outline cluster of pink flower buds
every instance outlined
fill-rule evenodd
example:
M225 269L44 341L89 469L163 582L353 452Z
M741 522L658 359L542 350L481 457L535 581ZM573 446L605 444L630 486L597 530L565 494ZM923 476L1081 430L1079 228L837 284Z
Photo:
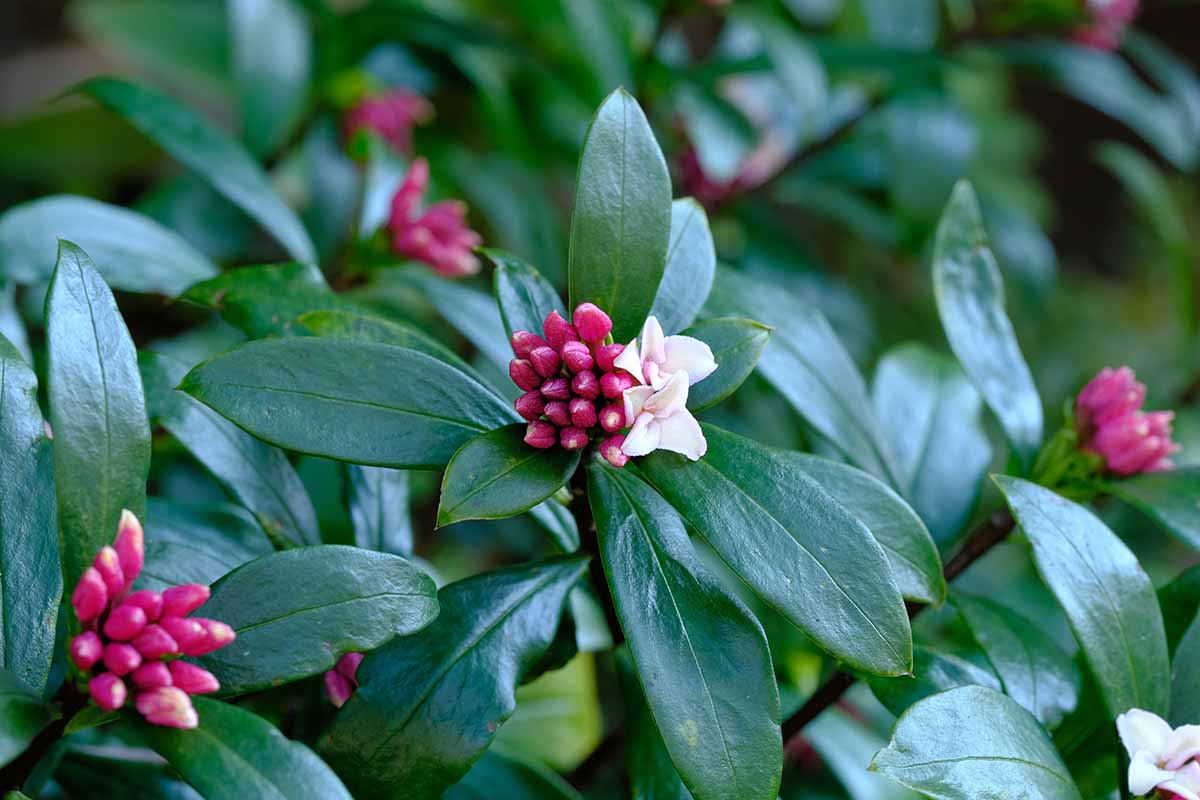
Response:
M381 95L367 96L346 113L344 124L347 137L353 137L360 131L371 131L379 135L399 151L407 154L411 153L412 131L415 124L425 123L432 117L433 107L423 96L400 88Z
M435 203L422 211L421 202L429 182L429 165L423 157L413 161L393 199L388 224L393 249L406 257L426 263L446 277L459 277L476 273L481 265L472 251L482 243L480 235L468 227L466 221L466 206L462 201L450 200Z
M524 329L513 333L511 342L515 357L509 364L509 376L524 393L514 403L516 410L529 423L524 441L535 448L546 449L559 445L569 450L578 450L588 446L593 435L604 436L599 452L614 466L622 468L629 458L621 450L625 437L619 433L626 425L622 393L638 382L631 374L614 366L614 362L624 350L624 345L607 343L613 325L609 316L594 304L585 302L575 308L572 324L555 310L546 317L543 327L544 338Z
M91 566L85 569L70 601L84 630L69 642L70 660L83 675L90 676L87 687L94 702L106 712L121 708L133 692L135 708L152 724L178 728L195 728L199 722L189 695L210 693L219 689L219 682L210 672L177 657L206 655L232 642L236 634L226 623L188 616L209 599L209 587L196 584L176 585L160 593L146 590L130 591L144 563L144 538L141 524L131 512L124 511L114 545L102 547Z
M336 707L340 708L345 704L358 686L356 675L358 667L364 657L363 653L352 652L344 655L340 658L335 667L324 674L324 681L327 695L331 703Z
M1139 12L1140 0L1083 0L1090 20L1075 32L1074 38L1079 44L1107 51L1115 50L1120 44L1126 29Z
M1146 394L1145 386L1136 381L1134 373L1128 366L1114 370L1106 367L1081 390L1075 402L1075 424L1082 446L1102 457L1107 471L1120 476L1169 470L1175 467L1170 457L1182 448L1171 440L1172 411L1145 412L1141 410Z

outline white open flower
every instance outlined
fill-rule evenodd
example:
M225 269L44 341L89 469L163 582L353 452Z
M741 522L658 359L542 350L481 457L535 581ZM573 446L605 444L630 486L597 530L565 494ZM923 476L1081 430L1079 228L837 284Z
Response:
M717 367L711 348L701 340L682 335L664 336L661 326L655 316L649 316L643 326L639 343L637 339L630 342L614 362L614 366L630 373L639 383L650 386L657 390L663 389L673 375L679 372L686 373L690 384L694 384L709 376Z
M1200 725L1185 725L1175 729L1155 714L1139 709L1132 709L1116 718L1117 728L1130 760L1128 779L1130 791L1137 796L1146 795L1157 790L1172 792L1183 800L1200 800L1200 765L1194 760L1200 753Z
M648 385L634 386L623 393L625 419L632 422L632 427L620 449L628 456L642 456L659 449L680 453L694 461L703 456L707 449L707 444L699 424L686 406L689 384L689 374L677 370L659 391Z

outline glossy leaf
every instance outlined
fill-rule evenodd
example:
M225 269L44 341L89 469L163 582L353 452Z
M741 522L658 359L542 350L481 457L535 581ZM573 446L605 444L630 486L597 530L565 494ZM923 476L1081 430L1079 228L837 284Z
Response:
M498 727L513 713L515 686L538 665L555 638L567 593L585 571L586 559L565 557L483 574L445 586L438 595L442 613L431 626L412 636L399 638L368 654L356 672L360 687L338 715L321 749L360 798L394 797L398 785L409 799L436 798L465 775L488 747ZM440 735L449 725L455 736Z
M460 446L481 433L516 420L515 412L469 376L423 353L390 345L316 338L263 340L241 346L195 368L179 387L259 438L286 449L355 463L400 468L435 468L443 466Z
M699 411L718 404L736 391L755 368L770 338L772 329L750 320L731 318L717 318L703 321L684 331L684 335L694 337L708 344L718 365L717 370L705 379L689 389L688 406L692 411Z
M582 796L564 780L550 769L505 748L493 745L474 765L461 781L448 789L443 796L446 800L488 800L499 797L527 800L582 800Z
M1158 591L1158 599L1162 614L1169 648L1172 654L1185 633L1200 612L1200 564L1184 571Z
M180 298L219 313L225 320L251 338L260 338L292 332L295 325L295 319L304 313L321 310L354 309L353 304L332 292L318 268L309 264L285 263L237 268L192 286Z
M844 787L851 800L915 800L918 796L880 775L870 772L867 767L872 757L884 743L879 737L864 724L839 708L831 708L805 727L804 737Z
M1180 641L1172 659L1171 672L1170 721L1174 726L1195 724L1195 720L1200 718L1200 624L1193 622Z
M60 244L58 264L47 295L48 391L65 585L71 588L102 546L112 543L123 508L143 516L150 459L150 433L134 345L111 293L85 252L65 240Z
M413 530L409 507L409 473L401 470L353 465L346 465L347 502L354 530L356 544L360 547L400 555L410 555L413 549Z
M542 335L545 318L554 310L570 320L568 312L554 287L535 268L500 250L485 249L478 252L494 267L494 289L507 336L511 338L513 331L523 330Z
M121 757L129 752L124 748L88 747L84 745L68 748L53 772L54 782L72 796L120 797L124 800L203 800L202 796L189 786L173 776L168 766L151 757L143 760L131 760ZM151 755L144 750L137 755ZM7 794L4 800L12 800Z
M988 247L977 200L969 183L961 182L955 187L938 228L933 259L934 290L942 325L951 347L965 372L999 420L1016 452L1028 466L1041 444L1043 429L1042 405L1005 310L1004 284L996 260Z
M51 444L46 437L43 419L37 400L37 377L9 341L0 336L0 457L0 665L0 669L33 691L40 692L45 685L54 651L56 622L63 586L58 547L58 534Z
M525 512L550 497L569 481L579 463L580 453L556 447L546 450L535 449L524 442L525 424L517 424L503 427L480 435L465 444L451 459L444 473L438 515L438 527L469 519L498 519Z
M4 337L18 352L28 365L33 363L32 352L30 348L28 334L16 304L15 284L0 281L0 336Z
M417 351L438 359L476 378L476 372L459 356L443 344L417 328L395 321L350 310L324 310L308 312L300 316L297 321L305 330L314 335L329 338L340 338L398 346Z
M313 59L311 37L305 13L290 0L232 0L228 4L233 71L241 113L242 136L250 151L259 156L268 155L284 142L299 121L307 102L308 83Z
M939 543L948 544L964 528L976 503L981 483L992 457L992 447L981 425L981 398L954 361L915 344L905 344L888 351L878 363L871 392L876 416L891 446L900 480L899 491L907 497Z
M319 544L321 540L316 514L306 489L285 453L254 438L188 395L175 389L188 373L185 363L158 354L144 353L140 363L150 418L169 432L204 466L233 499L252 512L268 537L280 545Z
M506 371L512 353L497 302L490 294L422 271L411 275L411 279L426 295L439 314L449 322L485 356L502 371Z
M1081 800L1081 794L1045 732L1028 712L1007 696L987 687L967 686L937 694L914 705L896 722L889 745L875 756L870 768L935 800L976 800L987 797L1000 799L1034 797L1046 800Z
M77 195L54 195L15 206L0 215L0 277L22 284L39 284L48 280L55 265L58 239L63 238L76 243L92 257L98 270L110 286L130 292L151 292L174 296L191 284L216 275L218 270L215 264L173 231L134 211Z
M755 617L707 571L694 551L679 514L647 484L632 474L595 462L588 465L589 493L607 579L638 677L667 750L685 783L696 798L775 798L778 792L783 756L779 729L780 707L766 636Z
M666 163L652 130L636 100L623 89L617 89L601 105L590 125L581 153L570 237L569 264L570 308L586 301L593 302L612 316L614 340L625 343L638 335L652 304L664 272L671 227L671 185Z
M173 585L188 583L210 584L242 564L273 551L257 520L242 507L230 505L198 507L151 497L148 501L145 541L145 564L135 586L159 591Z
M657 318L667 334L674 334L691 326L711 291L716 269L716 252L706 213L701 205L691 198L683 198L672 202L670 238L663 275L650 312Z
M136 728L143 740L169 763L182 778L209 800L243 800L250 797L288 800L351 800L351 796L334 772L302 743L290 740L262 718L238 706L195 696L193 702L200 719L200 726L193 730L180 730L136 722Z
M274 189L267 174L240 145L198 113L158 90L112 78L96 78L81 84L77 90L119 115L198 175L208 181L217 191L252 217L281 244L291 257L301 262L316 263L315 249L303 225Z
M870 688L878 700L893 714L900 715L917 702L927 697L956 687L972 685L985 686L998 691L1002 690L1002 685L996 674L989 668L981 666L960 656L923 646L915 646L913 675L890 678L872 678L869 682Z
M791 453L774 450L709 425L703 425L709 453L694 463L675 454L658 451L644 458L640 467L647 478L748 585L784 616L802 629L820 646L857 669L880 675L906 674L912 665L911 633L902 598L885 553L868 529L797 465Z
M6 765L22 753L40 731L59 716L54 707L47 704L29 690L25 683L6 671L0 670L0 767Z
M410 634L428 625L439 613L434 580L404 558L353 547L321 546L293 549L264 556L239 567L216 582L202 614L232 625L237 635L235 642L198 660L219 678L224 693L237 694L280 685L331 669L344 653L372 650L395 636Z
M1200 494L1200 467L1187 467L1164 472L1145 473L1122 480L1108 481L1104 486L1106 491L1135 507L1185 543L1195 548L1200 548L1200 505L1196 502Z
M670 758L646 700L627 648L621 648L615 653L619 680L626 713L625 726L629 738L625 751L625 761L633 797L649 800L693 800L691 793L687 790Z
M1037 570L1065 612L1113 718L1134 706L1163 716L1169 700L1169 661L1162 617L1151 581L1127 547L1090 511L1045 488L1017 478L998 476L994 477L1022 529L1031 541Z

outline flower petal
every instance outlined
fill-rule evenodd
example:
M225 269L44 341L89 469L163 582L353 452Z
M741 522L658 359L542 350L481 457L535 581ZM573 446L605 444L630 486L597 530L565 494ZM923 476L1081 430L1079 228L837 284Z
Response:
M1141 750L1134 755L1130 764L1128 777L1129 788L1132 793L1139 796L1148 794L1161 784L1175 778L1175 773L1160 769L1155 763L1153 758L1148 751Z
M712 374L718 368L714 356L708 344L696 338L678 335L665 338L665 347L666 359L662 366L663 371L670 373L681 371L687 372L692 385Z
M1134 708L1118 716L1116 722L1120 738L1132 760L1140 750L1151 754L1153 760L1157 760L1163 752L1172 734L1172 729L1168 723L1153 713Z
M662 328L655 316L648 316L644 324L640 343L643 360L651 360L661 365L666 359L665 340Z
M643 375L637 340L635 339L628 344L617 358L613 362L615 368L622 369L628 372L640 383L647 383Z
M665 418L659 419L660 437L658 448L682 454L694 461L702 457L707 452L707 444L699 424L691 413L685 408Z
M661 428L659 422L650 414L642 414L637 419L621 447L622 451L629 456L643 456L653 451L659 447L661 435Z
M686 372L676 372L662 388L645 401L643 408L644 412L650 413L659 418L664 418L686 409L686 403L688 398L689 378Z
M1160 787L1174 792L1185 800L1200 800L1200 765L1193 761L1176 772L1174 779L1164 784L1159 784Z
M651 386L635 386L627 389L623 393L623 397L625 420L636 420L641 413L645 403L656 392Z
M1200 754L1200 725L1183 725L1173 731L1167 741L1163 751L1160 756L1167 769L1177 770Z

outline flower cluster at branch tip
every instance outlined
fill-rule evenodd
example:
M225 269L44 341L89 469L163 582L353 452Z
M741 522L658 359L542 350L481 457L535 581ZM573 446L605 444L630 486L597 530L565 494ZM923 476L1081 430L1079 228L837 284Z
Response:
M335 667L324 674L324 682L327 696L332 704L339 708L345 704L358 686L356 674L360 663L364 657L363 653L352 652L344 655L340 658Z
M68 643L71 662L88 680L88 692L102 710L114 711L124 706L132 694L136 709L152 724L185 729L197 727L199 721L189 695L213 693L221 687L211 672L177 657L206 655L234 641L234 631L223 622L188 616L209 599L209 587L197 584L176 585L160 593L146 590L130 591L144 563L144 534L136 515L124 510L113 546L103 546L90 567L85 569L70 599L83 630Z
M410 154L412 145L412 130L414 125L426 123L433 115L433 106L421 95L402 89L398 89L383 94L369 95L363 98L346 113L343 123L348 137L353 137L362 131L370 131L379 135L401 153Z
M1075 426L1082 447L1103 457L1106 471L1122 476L1169 470L1175 467L1170 457L1182 448L1171 440L1173 411L1142 412L1141 408L1146 394L1145 386L1137 381L1133 372L1128 366L1117 369L1105 368L1081 390L1075 401Z
M1088 21L1075 32L1074 38L1079 44L1106 51L1115 50L1120 44L1126 29L1139 12L1140 0L1084 0Z
M469 228L466 221L467 206L459 200L447 200L434 203L422 211L421 202L427 188L429 179L429 167L425 158L417 158L411 164L402 183L393 197L387 226L393 249L406 257L426 263L446 277L461 277L479 272L480 262L472 251L482 243L481 236Z
M1162 800L1200 800L1200 764L1196 760L1200 753L1200 725L1184 725L1174 729L1166 722L1155 714L1136 708L1118 716L1116 723L1119 735L1129 757L1128 784L1131 793L1140 796L1156 792Z

